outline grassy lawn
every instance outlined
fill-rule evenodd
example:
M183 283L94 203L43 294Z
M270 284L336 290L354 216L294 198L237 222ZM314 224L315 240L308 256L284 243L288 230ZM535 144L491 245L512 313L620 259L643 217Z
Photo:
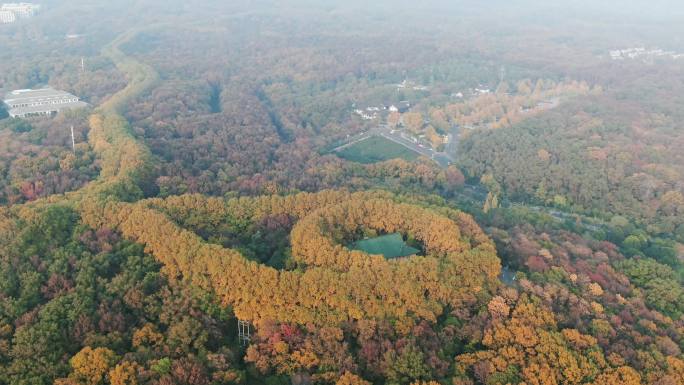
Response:
M367 164L374 163L396 158L401 158L410 161L415 160L420 155L396 143L382 137L374 136L373 137L345 148L337 153L338 156L350 161Z
M406 244L400 234L396 233L373 238L356 241L350 248L363 251L370 254L380 254L389 259L394 258L404 257L416 254L421 251Z

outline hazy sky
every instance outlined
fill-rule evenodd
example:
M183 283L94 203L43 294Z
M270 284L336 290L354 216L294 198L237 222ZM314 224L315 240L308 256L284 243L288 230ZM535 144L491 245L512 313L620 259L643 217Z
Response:
M168 22L170 18L184 18L200 23L225 23L228 16L249 13L298 23L303 27L310 25L323 31L327 25L333 30L337 27L348 28L350 32L357 28L364 33L372 32L373 28L383 28L400 33L423 32L433 30L438 32L453 31L493 33L537 27L558 30L576 39L588 39L594 36L598 39L608 39L607 45L611 45L610 36L625 39L624 44L639 43L673 49L684 49L684 0L374 0L116 0L44 0L45 10L34 22L43 24L45 34L74 33L92 33L101 26L110 26L111 33L115 34L138 24L147 24L151 22Z

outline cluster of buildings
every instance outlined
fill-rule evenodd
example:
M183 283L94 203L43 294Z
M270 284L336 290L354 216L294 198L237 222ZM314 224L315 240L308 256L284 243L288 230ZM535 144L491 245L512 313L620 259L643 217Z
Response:
M612 60L639 59L651 60L658 57L668 57L672 59L677 59L684 58L684 54L679 54L673 51L665 51L661 49L654 49L648 50L642 47L632 48L620 50L613 50L609 52L609 56L610 56Z
M400 102L387 105L375 106L371 106L364 109L354 109L354 113L361 117L364 120L373 120L379 118L381 114L396 112L403 113L409 111L411 104L407 101L402 101ZM430 90L427 86L419 85L412 81L406 79L396 85L397 91L403 90L426 91Z
M85 107L89 104L81 101L78 97L64 91L56 90L50 87L46 88L33 90L31 89L17 90L7 93L4 98L4 102L11 118L23 118L39 116L50 116L66 109L71 109Z
M397 84L397 90L410 89L414 90L415 91L428 91L428 87L423 85L418 85L411 81L407 81L406 79L402 81L402 83Z
M386 109L386 107L368 107L365 109L356 109L355 108L354 113L361 117L364 120L372 120L378 117L378 116L380 112L381 111Z
M40 9L40 5L29 3L4 3L0 8L0 23L5 24L13 23L19 19L29 18L35 15Z
M375 106L368 107L364 109L355 109L354 113L361 117L364 120L372 120L377 118L384 112L396 112L403 113L408 111L411 106L410 102L406 101L401 102L388 105L390 106L383 105L379 107Z

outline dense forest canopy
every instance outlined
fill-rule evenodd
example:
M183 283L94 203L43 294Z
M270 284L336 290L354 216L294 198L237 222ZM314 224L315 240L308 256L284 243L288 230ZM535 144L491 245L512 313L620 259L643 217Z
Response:
M45 0L36 15L0 25L0 96L17 89L51 87L78 95L89 107L40 118L11 118L8 106L0 105L0 385L153 385L286 384L385 385L684 384L684 70L684 6L672 0L546 1L381 1L341 0L69 1ZM348 247L355 242L391 233L419 251L393 260Z

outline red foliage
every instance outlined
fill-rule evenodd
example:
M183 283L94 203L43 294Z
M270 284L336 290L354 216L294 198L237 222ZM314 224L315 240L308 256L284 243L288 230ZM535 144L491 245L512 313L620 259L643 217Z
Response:
M527 258L525 265L533 272L544 272L549 270L549 266L543 257L534 255Z

